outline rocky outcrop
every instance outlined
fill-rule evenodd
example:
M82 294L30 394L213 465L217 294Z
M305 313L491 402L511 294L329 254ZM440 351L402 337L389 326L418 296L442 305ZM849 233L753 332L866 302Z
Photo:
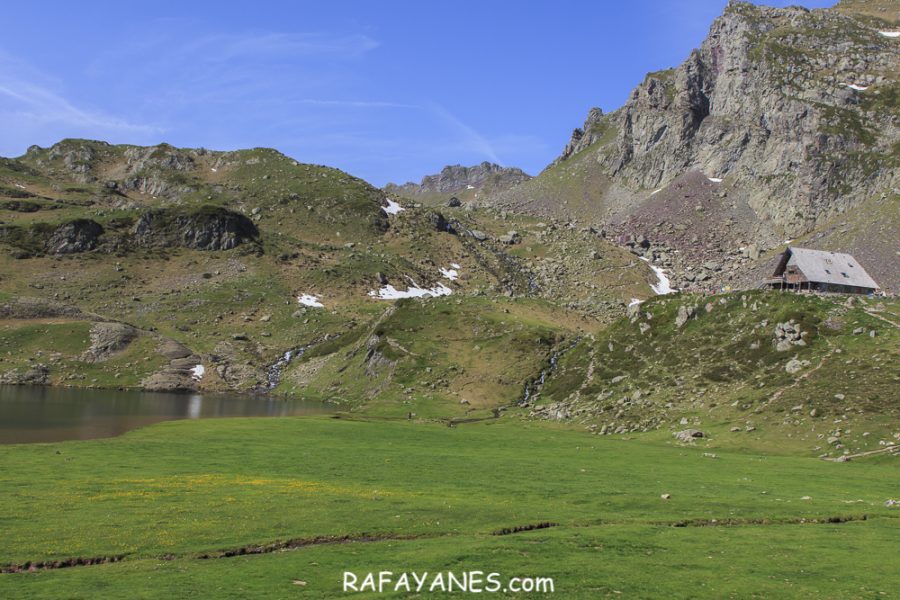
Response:
M202 358L178 342L168 338L161 338L157 352L170 361L159 370L141 381L141 388L148 391L197 391L202 375L198 377L197 370L198 366L202 365Z
M648 74L622 107L608 114L592 108L582 128L577 128L560 156L542 174L505 192L478 197L476 204L546 217L575 219L605 231L619 244L642 236L652 241L652 248L632 245L633 250L671 274L674 288L692 290L716 290L755 287L770 274L769 258L784 244L799 239L805 246L854 254L886 289L895 290L900 266L896 258L900 180L896 147L900 141L900 109L897 104L900 42L879 32L900 28L891 11L858 11L867 4L842 2L834 9L772 8L732 1L711 27L707 38L679 67Z
M175 148L167 144L151 147L129 147L124 153L126 174L121 182L121 188L159 197L176 197L191 191L192 187L186 184L183 174L196 168L194 158L186 151Z
M104 142L89 140L65 139L45 150L37 146L30 147L26 155L38 168L54 170L79 183L86 184L96 182L105 183L107 190L114 193L119 190L134 191L155 197L176 198L193 190L187 174L196 168L194 157L203 154L204 150L181 150L165 144L147 147L128 146L119 154L121 148Z
M35 255L50 254L74 254L96 249L100 244L100 238L105 231L99 223L89 219L77 219L56 225L41 222L34 223L29 226L7 225L0 225L0 241L17 249L14 253L15 258L27 258Z
M103 227L98 223L89 219L78 219L61 224L52 232L44 245L46 252L50 254L70 254L84 252L92 250L98 246L100 237L104 231Z
M138 331L129 325L115 322L98 322L92 326L90 334L91 346L81 357L82 361L91 363L105 361L115 354L125 350L138 336Z
M229 250L246 243L257 243L259 234L256 225L248 218L241 214L221 207L211 206L204 206L194 210L168 209L160 209L144 212L134 226L133 231L138 244L146 246L182 247L200 250Z
M431 195L438 195L447 196L455 194L461 194L469 190L479 190L489 187L491 192L499 192L513 187L524 181L529 180L530 176L520 169L511 167L503 167L494 163L482 162L481 164L469 167L459 165L445 166L439 174L425 176L418 185L412 182L401 185L389 184L384 188L387 192L412 198Z
M51 163L57 161L61 162L64 169L77 181L84 183L93 181L92 170L97 157L97 152L93 146L81 143L77 140L68 140L52 146L47 154L47 161ZM36 153L42 149L33 145L28 152Z
M49 368L45 365L41 364L37 364L26 368L10 370L4 373L0 373L0 384L17 385L47 385L49 382Z
M585 149L601 139L602 135L607 131L607 122L603 118L603 111L599 108L595 107L590 110L582 128L576 128L572 134L570 140L564 149L562 155L558 158L556 162L564 160Z
M802 331L799 324L793 319L786 322L776 324L773 341L777 352L784 352L798 346L802 347L807 345L806 340L808 336L808 332Z
M435 231L442 232L455 233L451 225L441 212L431 212L428 217L431 224Z

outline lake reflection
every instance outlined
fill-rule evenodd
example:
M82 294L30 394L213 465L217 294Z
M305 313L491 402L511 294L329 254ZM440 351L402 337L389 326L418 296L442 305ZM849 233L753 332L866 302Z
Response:
M0 444L44 442L112 437L134 429L161 421L183 419L265 416L269 417L323 414L333 412L333 407L321 403L239 394L186 394L29 386L14 386L0 385Z

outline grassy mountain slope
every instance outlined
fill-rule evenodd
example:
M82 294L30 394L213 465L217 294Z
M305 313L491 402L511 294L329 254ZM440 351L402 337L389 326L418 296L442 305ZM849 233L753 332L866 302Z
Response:
M812 297L772 292L744 292L717 296L658 297L632 309L632 314L580 344L560 359L559 367L542 387L531 416L574 422L602 434L652 432L662 439L672 439L673 432L695 427L704 432L710 447L738 447L777 452L804 451L833 457L878 449L898 440L900 416L895 395L900 378L897 349L900 324L900 305L894 300L877 301L836 297ZM778 325L789 322L798 332L798 342L778 345Z
M0 280L5 356L0 355L0 377L15 382L47 367L45 382L54 384L135 387L150 379L155 387L191 389L252 389L267 385L269 368L287 351L328 342L317 352L347 353L393 303L368 296L388 283L403 291L413 283L428 289L442 283L450 290L451 324L491 299L504 298L527 307L520 322L514 316L503 326L512 331L532 331L529 310L540 312L552 339L597 321L633 297L648 297L653 274L631 255L591 233L566 228L563 224L483 210L443 209L439 212L411 207L389 217L382 209L388 204L383 192L338 170L298 163L270 149L224 152L157 147L113 146L101 142L68 139L48 149L33 148L21 159L4 159L0 171ZM83 361L95 323L126 322L140 333L94 367ZM56 326L78 322L71 347L48 359ZM431 314L433 299L408 301L397 318L416 320ZM538 362L546 358L547 347L521 341L523 354ZM335 396L323 371L319 386L309 388L318 398ZM190 361L206 366L203 381L193 381L185 368ZM325 308L302 306L296 299L304 294L316 295ZM183 345L184 358L163 359L172 343ZM344 400L357 405L373 399L353 389ZM435 342L452 333L426 321ZM464 329L460 340L476 346L479 332ZM552 316L557 306L580 314L562 320ZM452 282L440 273L456 264L459 278ZM500 240L511 230L519 231L511 244ZM83 365L91 376L71 378ZM493 361L471 367L488 373ZM437 359L434 367L447 366L450 358ZM279 390L293 394L296 388L284 385ZM22 335L34 342L17 344Z

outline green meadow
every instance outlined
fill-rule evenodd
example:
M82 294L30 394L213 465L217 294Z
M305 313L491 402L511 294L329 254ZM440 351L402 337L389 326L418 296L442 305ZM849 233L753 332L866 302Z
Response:
M0 565L6 567L113 556L120 562L0 574L0 598L334 597L340 595L344 570L363 575L371 571L496 572L505 577L552 577L558 597L881 598L896 593L900 563L896 552L900 523L897 510L884 504L898 493L896 461L889 456L838 464L805 457L704 450L637 438L598 436L558 426L501 419L453 427L409 421L355 420L345 416L167 422L110 439L0 447ZM290 539L293 547L255 555L240 553ZM551 522L553 527L500 535L505 530ZM371 597L407 596L402 592Z

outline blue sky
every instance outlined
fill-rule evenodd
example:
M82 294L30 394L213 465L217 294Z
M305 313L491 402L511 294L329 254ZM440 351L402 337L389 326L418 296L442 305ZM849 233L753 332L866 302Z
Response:
M713 19L722 12L726 0L536 1L419 1L242 2L43 2L37 0L5 4L0 54L0 156L19 156L30 144L49 145L65 137L85 137L119 143L152 144L164 141L179 146L227 149L271 146L301 161L336 166L378 185L417 179L448 164L473 164L485 159L537 173L560 152L573 128L580 125L592 105L609 112L621 105L646 72L678 65L703 39ZM832 1L804 0L807 7L829 6ZM772 0L766 4L785 5L790 2Z

